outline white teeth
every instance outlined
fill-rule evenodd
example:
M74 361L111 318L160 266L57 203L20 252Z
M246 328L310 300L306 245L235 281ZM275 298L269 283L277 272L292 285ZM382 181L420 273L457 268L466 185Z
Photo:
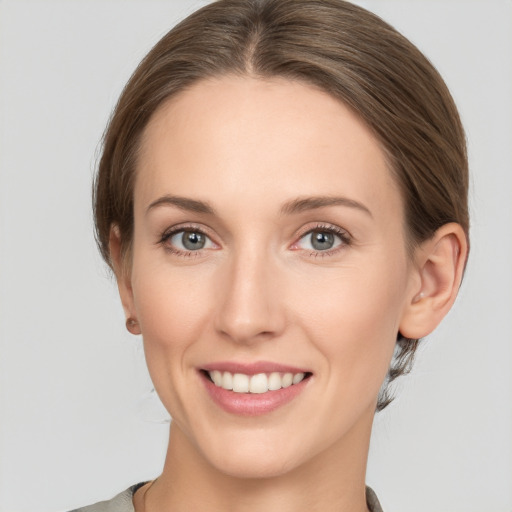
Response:
M286 388L292 385L293 379L293 374L291 373L285 373L282 379L282 387L285 388Z
M217 386L221 386L222 382L222 374L220 371L216 370L214 370L210 375L213 381Z
M261 373L250 376L245 374L239 373L222 372L215 370L208 372L211 379L217 387L221 387L227 390L231 390L236 393L254 393L259 394L277 390L299 383L305 378L305 373L285 373L273 372L269 374Z
M249 392L249 376L244 374L237 373L233 375L232 383L233 385L233 391L239 393L245 393Z
M293 378L292 382L293 384L297 384L302 381L305 375L304 373L299 373L294 375L293 374Z
M281 389L282 385L281 380L281 376L278 372L274 372L270 374L268 381L268 389L271 390L276 390Z
M254 375L250 378L249 387L249 391L252 393L264 393L268 391L268 380L267 375L263 373Z
M232 374L228 372L224 372L222 379L221 387L222 387L227 390L232 390L233 388L233 376Z

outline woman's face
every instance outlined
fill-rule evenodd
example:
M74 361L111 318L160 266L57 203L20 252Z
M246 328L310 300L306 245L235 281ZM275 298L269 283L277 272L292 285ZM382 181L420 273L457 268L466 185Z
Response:
M378 392L388 368L404 311L416 284L414 269L406 256L402 199L379 146L367 127L341 103L310 85L278 79L269 81L251 78L225 77L198 83L165 104L155 113L144 134L135 187L135 221L132 270L121 290L125 307L140 321L147 362L157 392L173 418L173 428L191 453L206 465L240 477L279 475L320 458L366 448Z

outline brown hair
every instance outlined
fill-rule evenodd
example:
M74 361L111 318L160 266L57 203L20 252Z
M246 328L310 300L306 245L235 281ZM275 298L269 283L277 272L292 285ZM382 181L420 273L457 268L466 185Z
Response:
M387 156L404 199L407 239L410 248L431 237L438 228L448 222L459 222L468 236L469 223L467 202L468 176L465 136L453 99L438 72L416 47L389 25L372 13L342 0L219 0L193 13L164 36L141 62L124 89L114 111L104 136L103 151L94 186L94 208L97 244L106 262L112 267L109 251L109 234L113 224L119 227L123 256L129 254L133 229L133 189L136 164L141 135L150 118L164 101L201 79L228 74L249 75L259 77L282 77L315 85L352 108L375 134ZM406 339L398 333L396 354L387 377L388 382L409 371L418 340ZM378 410L386 406L391 400L386 386L379 397Z

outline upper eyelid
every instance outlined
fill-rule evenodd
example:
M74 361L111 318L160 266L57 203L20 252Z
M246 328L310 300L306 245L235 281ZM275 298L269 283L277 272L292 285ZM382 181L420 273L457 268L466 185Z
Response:
M196 231L201 233L211 238L211 228L205 227L202 225L191 223L184 223L180 224L174 225L164 230L162 234L162 238L167 238L177 233L184 231Z
M196 225L188 223L183 224L174 225L164 230L158 237L156 244L162 246L171 245L170 241L172 237L181 232L190 231L195 231L201 233L209 239L211 243L220 248L220 244L210 235L208 231L201 226ZM206 248L204 248L191 251L198 254L202 252ZM172 252L182 252L184 249L176 249Z
M179 224L170 227L167 229L160 235L156 244L162 246L165 250L170 252L179 257L191 256L194 255L199 256L205 250L211 250L212 247L193 250L183 249L175 247L174 244L170 243L171 239L179 233L188 231L200 233L209 239L212 244L218 248L221 246L210 236L206 230L199 226L188 224Z
M317 223L313 226L306 227L297 234L293 243L289 246L291 250L298 250L297 246L304 237L313 232L318 231L325 231L333 234L341 240L341 244L332 248L324 250L315 250L307 249L312 255L319 256L332 256L353 243L353 237L347 230L337 225L329 223Z
M299 239L310 233L314 231L319 231L323 230L351 239L353 238L350 232L346 229L334 224L329 223L319 222L314 225L310 225L306 227L300 229L296 235Z

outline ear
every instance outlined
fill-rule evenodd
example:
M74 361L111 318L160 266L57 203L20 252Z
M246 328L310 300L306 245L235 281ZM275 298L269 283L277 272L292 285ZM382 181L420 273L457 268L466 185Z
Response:
M117 282L118 288L126 319L126 325L128 330L133 334L141 334L137 318L131 282L131 270L122 252L121 235L118 225L113 225L110 230L109 243L109 250L112 263Z
M416 279L408 297L400 324L400 332L405 338L418 339L425 336L434 330L451 308L456 298L462 279L468 252L468 245L465 233L461 226L455 223L447 223L437 230L432 238L426 241L417 248L414 255Z

